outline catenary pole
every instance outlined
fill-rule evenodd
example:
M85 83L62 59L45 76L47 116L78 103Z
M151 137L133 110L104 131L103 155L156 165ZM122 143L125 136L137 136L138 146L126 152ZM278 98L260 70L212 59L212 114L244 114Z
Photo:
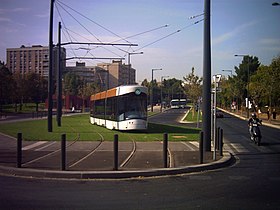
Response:
M62 69L61 52L61 22L59 22L58 29L58 63L57 80L57 126L61 126L62 108Z
M205 147L204 147L206 151L211 151L211 42L210 37L211 39L210 32L210 0L205 0L204 3L204 29L203 58L203 101L202 105L203 115L202 126L202 130L204 134L204 141Z
M53 128L52 127L52 114L53 102L52 98L53 92L53 73L52 75L53 69L53 19L54 1L56 0L51 0L50 3L50 13L49 32L49 65L48 84L48 132L52 132Z

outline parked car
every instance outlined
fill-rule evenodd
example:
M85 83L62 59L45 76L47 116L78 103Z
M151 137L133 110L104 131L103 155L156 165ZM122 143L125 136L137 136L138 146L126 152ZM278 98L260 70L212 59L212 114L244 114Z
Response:
M223 118L224 116L222 111L218 110L216 112L216 118Z

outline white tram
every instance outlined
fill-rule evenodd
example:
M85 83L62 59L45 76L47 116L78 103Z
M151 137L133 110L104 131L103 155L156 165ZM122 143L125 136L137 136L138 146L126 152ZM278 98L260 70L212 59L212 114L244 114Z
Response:
M170 107L173 109L180 108L186 108L187 106L187 100L185 99L172 99L170 103Z
M99 125L103 126L109 129L124 130L143 130L147 129L147 88L142 86L136 85L127 85L125 86L121 86L105 91L95 94L90 97L91 108L90 115L90 123Z

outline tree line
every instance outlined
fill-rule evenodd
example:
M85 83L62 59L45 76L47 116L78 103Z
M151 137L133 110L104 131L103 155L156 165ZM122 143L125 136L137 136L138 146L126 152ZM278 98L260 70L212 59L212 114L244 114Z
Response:
M220 105L226 107L231 107L234 102L237 109L244 109L246 105L245 98L249 97L248 98L252 105L252 111L256 112L266 107L266 109L271 111L279 108L280 100L280 90L278 86L280 82L280 56L273 58L270 65L263 65L259 62L258 57L254 56L244 56L242 61L239 66L235 66L235 74L230 76L227 78L223 77L221 84L222 91L219 96Z

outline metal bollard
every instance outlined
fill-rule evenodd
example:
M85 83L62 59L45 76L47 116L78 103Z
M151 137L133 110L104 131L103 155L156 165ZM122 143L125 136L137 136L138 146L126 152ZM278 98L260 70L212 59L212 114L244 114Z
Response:
M66 134L62 134L61 137L61 169L62 171L66 170Z
M162 167L167 168L168 166L168 135L169 134L165 133L163 135L163 162L164 164L163 163L164 166Z
M118 134L115 134L114 137L114 166L113 170L118 170Z
M217 130L216 134L217 132L216 139L216 149L218 150L219 149L220 137L220 126L219 128L218 126Z
M219 155L222 156L223 156L223 129L220 129L220 133L219 148Z
M203 164L203 160L204 156L203 158L203 152L204 148L202 147L204 146L203 143L204 145L203 138L203 133L204 132L200 131L200 135L199 148L199 156L200 164Z
M17 133L17 168L21 168L22 162L22 133Z

